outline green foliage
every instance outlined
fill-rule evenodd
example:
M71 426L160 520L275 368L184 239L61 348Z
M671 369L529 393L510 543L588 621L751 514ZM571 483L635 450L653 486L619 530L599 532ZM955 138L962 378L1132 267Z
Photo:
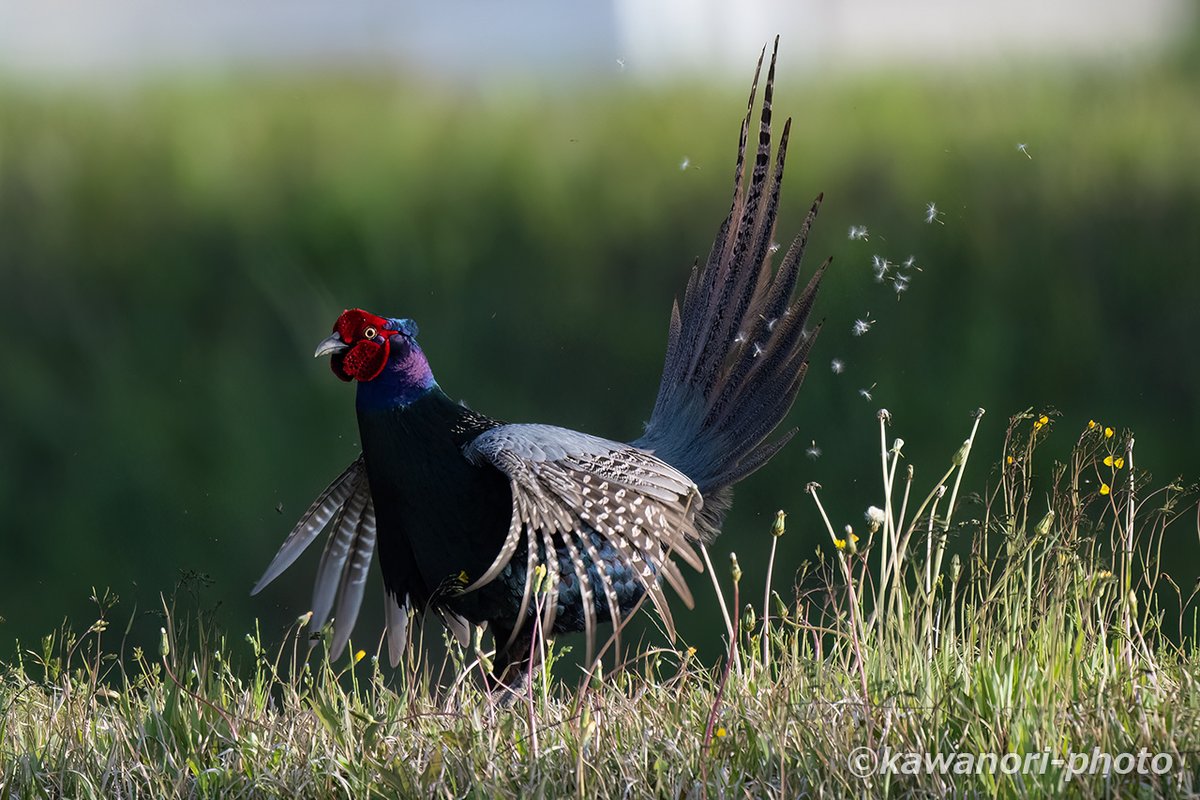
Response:
M1050 415L1024 413L1011 418L999 462L977 493L961 483L977 433L930 486L922 469L897 473L903 450L888 439L888 417L880 415L881 504L856 542L831 528L818 560L807 565L795 600L731 617L728 648L716 669L703 665L694 648L672 647L617 654L618 665L554 683L536 679L521 697L482 692L485 653L447 640L448 658L439 666L417 642L394 673L362 650L335 664L308 648L304 616L273 646L256 630L242 642L226 639L185 595L164 603L159 656L134 649L132 660L117 658L110 629L114 597L94 596L99 620L80 638L64 632L0 670L0 793L4 796L435 796L439 797L812 796L1195 796L1200 743L1200 704L1193 630L1178 646L1161 626L1168 604L1192 609L1192 600L1164 582L1159 549L1179 515L1194 513L1195 487L1151 487L1133 464L1133 436L1098 424L1084 427L1067 459L1042 473L1038 451L1056 424ZM1174 765L1160 774L1070 774L1062 765L1016 777L999 772L854 775L852 755L864 752L1039 754L1066 759L1071 753L1167 753ZM790 536L782 520L752 536L755 553ZM732 584L722 578L736 611L745 579L735 565ZM947 542L966 544L948 563L940 555ZM548 644L548 663L560 657Z
M652 405L670 305L694 257L703 255L726 206L741 97L692 86L653 90L624 86L542 95L514 87L500 93L346 76L84 90L0 89L0 332L6 343L0 409L0 505L7 511L0 571L2 638L39 636L66 613L81 619L84 596L57 587L110 585L147 607L183 568L212 575L226 622L240 628L258 614L274 632L307 606L306 562L263 601L244 594L297 514L357 450L349 391L307 356L343 307L358 305L419 320L437 377L448 392L499 418L559 423L617 438L634 437ZM790 236L818 189L827 195L810 247L810 267L827 254L837 257L817 312L827 320L796 415L797 441L741 489L722 549L744 550L736 531L762 528L777 503L812 478L851 474L864 443L851 424L861 388L923 430L939 430L980 403L1004 408L1051 402L1075 422L1100 415L1137 424L1158 474L1194 473L1194 456L1177 443L1200 441L1200 373L1180 365L1181 347L1200 338L1189 298L1199 295L1200 111L1192 72L1149 67L1122 74L1021 73L998 79L903 76L829 85L782 79L775 109L795 115L780 239ZM903 300L870 280L870 256L915 257L920 268ZM817 537L804 532L780 543L780 572L787 578ZM709 607L679 621L709 651L714 649ZM139 616L130 637L153 648L159 625ZM851 338L850 322L868 311L879 321L871 335ZM858 506L864 490L841 481L835 499ZM813 438L826 454L814 465L802 453ZM869 241L848 241L850 224L868 225ZM924 224L924 207L933 200L944 224ZM761 565L746 563L747 581L762 582ZM839 377L826 368L835 355L849 366ZM808 511L793 520L809 530L819 520ZM946 441L914 443L915 458Z

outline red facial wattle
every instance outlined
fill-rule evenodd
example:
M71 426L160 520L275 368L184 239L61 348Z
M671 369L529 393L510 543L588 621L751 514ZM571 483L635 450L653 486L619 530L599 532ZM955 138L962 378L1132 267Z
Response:
M330 363L334 374L344 381L370 381L379 375L386 365L390 351L390 336L397 332L389 329L387 320L360 309L348 309L340 315L333 331L345 344L350 345L349 349L332 355Z
M386 365L390 349L390 339L384 339L382 344L374 341L365 340L358 343L343 355L342 364L342 370L349 376L360 381L368 381L373 379L381 373Z

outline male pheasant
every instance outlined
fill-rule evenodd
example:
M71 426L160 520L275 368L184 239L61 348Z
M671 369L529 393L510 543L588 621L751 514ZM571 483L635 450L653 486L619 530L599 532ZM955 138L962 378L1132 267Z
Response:
M664 369L655 406L642 436L628 444L544 424L504 424L454 402L438 384L418 343L416 323L353 309L343 312L314 355L328 356L339 379L357 382L357 412L363 453L321 494L299 521L253 591L257 592L289 566L326 527L331 533L318 567L310 623L319 629L333 616L332 654L344 649L355 622L376 545L383 577L390 659L397 664L406 644L410 613L434 612L465 642L469 623L490 625L496 642L495 676L515 682L539 649L531 647L536 613L546 634L587 631L589 658L596 624L621 621L648 597L670 633L674 632L663 580L691 607L690 593L675 558L701 571L697 548L718 535L734 484L765 464L796 431L767 440L794 403L817 330L805 327L828 260L818 268L803 290L795 293L808 232L822 200L818 195L778 268L773 270L774 232L790 124L786 121L772 166L770 117L778 39L766 77L753 164L746 176L746 151L763 57L758 62L738 146L732 207L717 234L706 264L693 267L682 301L672 307Z

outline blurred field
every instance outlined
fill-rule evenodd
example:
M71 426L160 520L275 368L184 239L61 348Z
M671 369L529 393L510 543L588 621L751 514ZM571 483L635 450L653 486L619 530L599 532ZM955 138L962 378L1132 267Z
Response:
M231 631L249 630L260 615L267 637L306 609L314 556L259 599L246 593L297 514L357 451L352 392L309 356L340 310L351 305L416 319L439 381L448 392L503 420L553 422L616 438L635 437L654 399L669 307L695 257L703 257L727 204L742 97L696 86L651 90L624 85L549 94L517 85L502 93L349 75L166 85L108 91L0 89L0 334L6 342L0 410L0 654L45 633L66 616L86 620L90 586L111 587L132 607L150 610L186 569L213 577L207 596ZM794 417L798 438L776 461L745 484L717 551L738 550L750 584L761 585L770 521L781 506L792 514L775 573L783 584L825 535L802 487L822 480L835 524L856 523L876 497L877 407L889 408L918 465L955 448L973 408L986 407L980 446L997 453L1008 416L1029 407L1060 410L1071 432L1091 419L1138 430L1139 465L1164 479L1196 476L1200 270L1200 78L1190 69L1151 65L1138 71L1041 74L1030 72L996 79L896 75L828 85L781 77L776 112L795 116L780 240L790 237L818 190L827 197L810 246L809 266L836 257L818 311L827 321ZM873 254L921 266L902 300L870 275ZM1166 542L1167 563L1180 585L1191 586L1200 562L1189 537ZM678 620L688 641L718 645L714 607L702 590L701 610ZM850 324L868 313L878 322L866 337L851 337ZM138 617L133 638L156 636L159 622ZM369 596L361 631L373 633L379 613ZM851 224L868 226L870 241L849 241ZM834 356L847 362L844 375L828 369ZM942 217L925 224L930 201ZM812 439L824 455L805 458Z

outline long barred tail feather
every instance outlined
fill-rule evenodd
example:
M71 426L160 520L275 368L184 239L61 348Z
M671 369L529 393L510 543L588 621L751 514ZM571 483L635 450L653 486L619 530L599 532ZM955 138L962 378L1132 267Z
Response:
M776 38L766 77L759 119L757 148L747 182L746 155L764 53L760 56L740 133L732 205L703 267L694 265L681 306L677 301L672 310L664 369L654 409L643 436L633 444L649 450L694 480L706 500L701 515L703 535L714 536L730 503L730 486L765 464L796 432L790 430L777 439L767 439L791 408L806 372L808 353L819 329L806 327L828 261L821 265L798 296L795 291L810 228L823 198L818 195L778 269L772 269L773 242L791 122L784 123L773 165L771 157L771 117L778 42Z

